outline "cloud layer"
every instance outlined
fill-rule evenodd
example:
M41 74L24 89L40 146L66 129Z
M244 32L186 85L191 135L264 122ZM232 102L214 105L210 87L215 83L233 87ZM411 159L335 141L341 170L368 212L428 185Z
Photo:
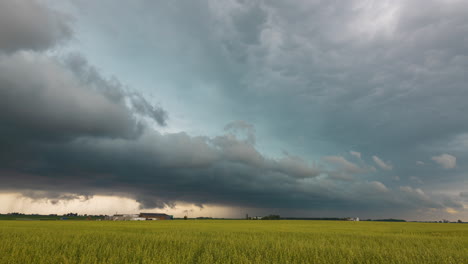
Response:
M76 1L72 3L79 33L75 32L69 16L32 0L0 2L0 163L1 191L20 191L31 197L39 196L57 200L98 194L131 197L147 208L173 206L179 202L260 208L279 208L309 210L384 210L404 215L422 211L454 209L464 211L463 185L466 151L450 147L467 131L465 73L468 68L467 34L468 6L462 1L351 1L344 3L333 1L296 1L292 4L281 1L201 1L188 4L177 1L172 3L139 1L121 3ZM164 109L163 105L178 105L171 102L154 103L143 90L126 86L116 77L108 77L90 63L94 58L87 53L52 52L77 38L87 39L85 27L94 38L87 44L114 43L96 53L108 51L111 65L138 65L138 71L128 71L125 76L153 76L158 85L168 85L166 93L183 101L180 109ZM163 133L161 127L170 126L172 113L182 109L202 127L214 124L225 131L197 137L189 132ZM276 155L261 151L259 144L266 144L262 136L281 143L301 153ZM90 13L83 23L84 13Z

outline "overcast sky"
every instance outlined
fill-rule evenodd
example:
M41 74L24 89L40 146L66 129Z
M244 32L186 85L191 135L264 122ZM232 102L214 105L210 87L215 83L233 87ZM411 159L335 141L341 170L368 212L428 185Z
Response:
M104 213L148 211L164 211L180 216L186 214L221 217L276 213L284 216L394 218L438 220L442 218L468 220L468 0L352 0L348 1L292 0L195 0L115 1L63 0L12 0L0 3L0 214L12 211L50 213L55 212Z

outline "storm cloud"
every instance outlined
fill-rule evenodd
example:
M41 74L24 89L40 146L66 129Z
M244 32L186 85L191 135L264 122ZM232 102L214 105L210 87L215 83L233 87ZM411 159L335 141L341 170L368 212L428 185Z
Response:
M69 24L69 18L63 14L52 10L39 3L35 0L22 0L18 1L4 1L0 2L0 50L3 52L12 52L23 49L38 50L46 50L68 39L72 36L72 30Z
M184 203L308 210L350 211L357 210L396 212L403 216L422 211L465 211L467 149L460 148L468 131L466 113L468 56L468 4L463 1L292 1L199 1L195 2L135 1L116 4L112 1L71 1L65 6L22 0L0 3L0 169L1 191L18 191L27 196L63 200L100 194L128 197L136 200L145 208L159 208ZM113 70L119 75L108 77Z

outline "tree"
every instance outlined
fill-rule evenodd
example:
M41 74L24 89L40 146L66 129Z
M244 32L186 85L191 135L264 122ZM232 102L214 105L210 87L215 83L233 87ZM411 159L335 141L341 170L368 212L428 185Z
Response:
M186 214L184 217L184 220L187 220L188 219Z
M280 215L267 215L269 216L262 217L261 220L280 220Z

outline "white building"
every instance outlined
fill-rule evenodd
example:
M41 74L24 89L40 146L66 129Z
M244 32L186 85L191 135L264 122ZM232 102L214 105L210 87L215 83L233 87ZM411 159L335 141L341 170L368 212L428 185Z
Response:
M130 221L140 217L136 214L116 214L112 216L110 216L108 220L117 221Z
M148 220L146 218L142 217L135 217L130 220L132 221L143 221Z

